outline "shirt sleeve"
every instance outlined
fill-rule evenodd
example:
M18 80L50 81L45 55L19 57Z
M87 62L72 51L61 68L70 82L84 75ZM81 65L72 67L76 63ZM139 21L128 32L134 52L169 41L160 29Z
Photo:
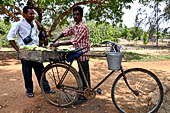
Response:
M65 36L69 36L73 35L73 27L72 26L70 27L63 32L64 36L65 38Z
M7 36L7 37L8 42L10 40L15 40L15 38L19 28L18 22L14 23L13 23L11 28Z

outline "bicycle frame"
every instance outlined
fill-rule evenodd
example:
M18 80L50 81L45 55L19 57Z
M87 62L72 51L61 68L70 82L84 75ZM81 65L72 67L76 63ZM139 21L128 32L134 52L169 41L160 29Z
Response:
M124 76L124 71L121 65L120 67L121 68L117 70L113 70L108 74L97 84L92 89L91 85L90 87L87 81L87 79L84 72L79 60L77 58L77 63L78 63L82 72L83 77L87 86L87 88L90 88L92 92L96 90L102 83L103 85L103 82L109 78L112 74L118 71L122 71L120 72L123 73L123 78L128 88L137 96L139 95L139 92L135 90L132 89L128 83L127 78L126 80L126 76ZM60 80L60 81L57 86L57 87L61 87L60 86L64 80L67 75L68 72L70 68L71 67L74 60L69 63L71 64L68 64L68 68ZM87 56L92 56L95 57L93 56L98 57L106 57L106 55L97 55L93 54L95 55L89 55ZM52 63L51 61L49 65L55 63L62 63L60 62L54 62ZM82 93L85 91L77 90L77 92ZM47 66L48 68L48 65Z
M122 66L119 67L121 68L117 70L113 70L108 74L106 74L108 75L104 77L97 85L92 88L92 91L96 91L94 90L97 89L102 83L103 85L103 82L109 78L112 74L118 71L122 71L120 72L123 73L123 76L124 74L124 70L123 70ZM139 95L139 92L135 90L132 89L128 83L127 78L126 80L126 76L124 76L123 77L123 78L128 88L137 96ZM83 77L87 86L87 88L91 88L88 83L85 75L82 67L80 64L80 61L78 60L79 65L82 72ZM93 56L97 56L98 55L91 55ZM100 55L97 57L101 57L101 55ZM105 54L104 57L106 56Z
M83 55L83 52L77 53L85 48L81 48L73 51L64 52L58 59L49 59L50 63L44 68L40 83L43 95L44 95L48 102L56 106L62 107L71 105L75 103L84 98L88 100L95 99L96 93L101 94L101 89L97 87L102 85L110 76L116 72L120 71L120 74L116 74L115 79L113 82L111 93L112 101L115 106L119 111L123 113L127 111L129 112L129 105L131 105L132 109L136 113L136 110L140 112L144 110L144 112L153 113L157 112L161 105L163 101L163 89L162 85L160 81L155 74L148 70L141 68L135 68L124 70L121 64L121 59L118 59L119 62L109 62L108 67L110 71L103 77L95 84L91 87L86 76L83 68L78 58ZM55 95L50 95L45 93L44 88L44 77L52 83L50 84L52 89L56 90ZM107 61L118 60L116 59L109 59L107 52L104 54L91 54L87 56L96 57L107 57ZM78 71L74 68L73 63L74 60L76 60L79 67L79 71L82 71L82 75L80 78ZM114 66L114 64L118 64L115 66L121 66L117 68L110 68L112 66ZM152 100L153 95L156 95L156 99ZM85 80L82 85L81 77ZM122 56L118 57L122 59ZM110 63L114 63L111 66ZM84 84L87 84L84 88ZM128 102L124 103L124 100ZM116 69L114 70L110 70L111 69Z

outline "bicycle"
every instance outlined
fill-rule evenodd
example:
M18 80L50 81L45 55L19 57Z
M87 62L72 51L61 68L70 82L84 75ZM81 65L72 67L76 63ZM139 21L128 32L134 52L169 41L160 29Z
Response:
M42 75L41 82L41 88L43 95L49 103L59 107L64 107L69 106L75 103L79 96L82 95L86 97L87 99L91 99L95 98L96 94L97 93L101 94L101 90L99 87L103 82L116 72L119 71L121 72L117 77L113 83L111 92L111 96L113 103L118 110L122 113L153 113L157 112L161 105L163 101L163 88L161 83L157 76L155 74L148 70L140 68L134 68L126 70L123 70L123 68L120 63L120 67L117 69L112 70L109 74L104 77L94 88L90 87L86 79L85 75L83 75L87 85L87 88L84 90L81 79L77 71L72 65L73 61L78 59L79 57L85 53L81 51L85 48L78 48L80 49L63 52L57 51L62 54L61 55L60 59L55 60L51 60L50 63L45 68ZM44 90L43 89L43 79L45 78L48 80L50 85L53 90L55 90L55 94L46 94ZM103 55L98 55L103 57L107 57L107 53ZM112 46L117 47L115 43L114 42ZM93 55L91 56L95 56L97 55ZM109 42L104 42L107 43Z

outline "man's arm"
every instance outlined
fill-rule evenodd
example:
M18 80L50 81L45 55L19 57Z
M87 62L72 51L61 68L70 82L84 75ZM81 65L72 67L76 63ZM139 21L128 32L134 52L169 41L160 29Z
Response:
M18 46L16 44L15 40L9 40L9 42L14 49L18 52L19 50Z
M63 45L72 45L72 41L71 40L67 41L58 43L54 43L53 46L56 47Z
M66 36L70 36L73 35L73 26L70 27L63 32L57 37L50 42L54 43L59 39Z
M63 37L64 37L64 33L61 33L61 34L50 42L54 43L59 39Z
M19 51L19 47L17 45L15 41L16 33L18 32L19 28L19 22L15 22L17 23L12 24L12 26L7 36L7 38L11 46L18 52Z

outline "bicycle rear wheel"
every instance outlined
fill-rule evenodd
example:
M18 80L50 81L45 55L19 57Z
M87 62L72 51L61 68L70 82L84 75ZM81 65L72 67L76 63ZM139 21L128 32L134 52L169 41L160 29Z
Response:
M163 88L161 83L157 76L151 72L147 70L139 68L133 68L135 69L131 69L124 71L124 74L126 78L128 83L131 88L139 93L139 95L137 96L130 90L126 84L122 73L118 76L112 86L112 100L116 108L122 113L155 113L160 107L162 103L163 99Z
M52 104L56 106L62 107L71 105L72 104L76 101L79 96L79 93L76 91L81 89L82 85L81 81L77 72L73 67L70 67L66 64L62 64L58 63L57 64L48 66L44 71L41 78L41 89L44 96L47 101ZM55 92L54 94L49 94L45 93L43 86L43 79L47 78L45 79L47 79L52 90L56 91ZM67 69L70 68L69 70Z

